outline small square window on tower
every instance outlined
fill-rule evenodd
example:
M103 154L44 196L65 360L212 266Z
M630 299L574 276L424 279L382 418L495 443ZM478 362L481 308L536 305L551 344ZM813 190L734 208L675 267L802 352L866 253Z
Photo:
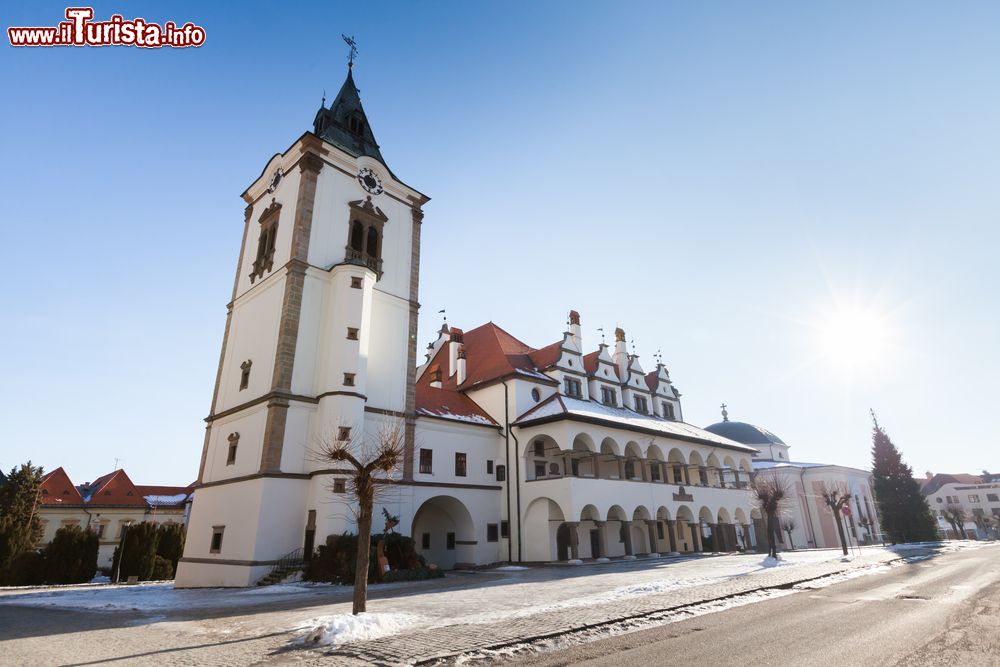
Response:
M359 340L359 328L347 327L347 340Z
M355 386L355 373L344 373L343 380L343 385L352 387Z
M346 480L342 478L334 479L333 488L333 493L346 493Z
M342 441L350 440L351 436L351 427L340 426L338 429L338 433L337 440Z
M362 278L357 276L352 276L350 286L355 289L362 289L363 285Z
M252 364L252 360L249 359L241 364L241 377L239 390L241 391L248 388L249 381Z
M210 545L210 553L220 553L223 541L223 537L225 526L213 526L212 531L212 535Z

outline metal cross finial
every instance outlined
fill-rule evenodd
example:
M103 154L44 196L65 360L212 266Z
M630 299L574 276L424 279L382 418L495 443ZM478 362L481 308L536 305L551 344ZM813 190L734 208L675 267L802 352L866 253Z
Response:
M325 88L323 91L321 106L324 107L325 107Z
M724 402L721 406L723 421L728 421L728 415L727 406Z
M353 36L349 37L343 34L342 35L343 40L348 44L350 48L349 57L349 68L353 68L353 62L358 53L357 46Z
M605 335L603 327L596 329L600 332L603 345L605 342Z
M878 429L879 427L875 411L873 411L875 410L870 408L870 412L875 428Z
M443 315L443 320L446 324L447 320L446 309L442 309L438 311L438 313Z

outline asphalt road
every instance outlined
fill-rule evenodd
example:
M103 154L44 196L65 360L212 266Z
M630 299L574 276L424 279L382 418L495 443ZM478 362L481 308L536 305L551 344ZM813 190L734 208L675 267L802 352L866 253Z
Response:
M899 665L916 666L945 665L1000 665L1000 560L996 549L987 548L942 555L933 559L892 568L890 572L862 577L816 590L810 590L636 632L603 639L519 660L517 664L537 666L576 665L612 665L616 667L662 665L843 665Z

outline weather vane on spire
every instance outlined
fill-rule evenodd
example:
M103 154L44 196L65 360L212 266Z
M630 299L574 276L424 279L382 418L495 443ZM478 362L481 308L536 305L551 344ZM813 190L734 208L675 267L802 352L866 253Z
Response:
M349 68L353 68L353 62L358 53L357 46L353 36L349 37L343 34L342 35L343 40L348 44L350 48L349 57Z

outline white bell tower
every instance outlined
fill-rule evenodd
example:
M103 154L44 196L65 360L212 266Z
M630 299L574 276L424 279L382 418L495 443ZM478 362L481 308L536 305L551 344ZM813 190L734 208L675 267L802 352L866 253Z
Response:
M247 586L266 574L275 561L299 548L310 550L316 537L351 529L349 512L331 509L333 472L313 454L321 438L360 437L377 429L381 420L404 420L408 445L403 478L412 479L420 229L427 197L398 180L385 164L361 103L351 67L336 100L316 113L313 132L306 132L284 152L274 156L242 196L247 203L242 242L201 461L184 554L176 578L177 586Z

